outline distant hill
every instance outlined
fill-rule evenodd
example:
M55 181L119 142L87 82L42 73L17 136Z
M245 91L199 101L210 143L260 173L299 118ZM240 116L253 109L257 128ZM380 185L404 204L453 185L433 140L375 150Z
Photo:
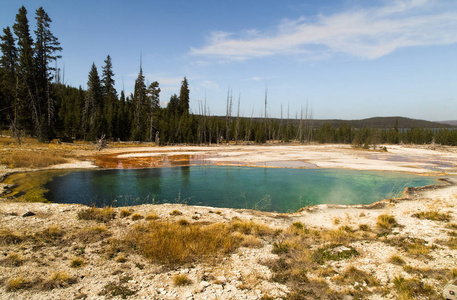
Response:
M308 120L312 122L314 127L321 127L323 124L328 123L334 127L338 127L343 124L347 124L353 128L393 128L397 126L399 128L457 128L457 121L449 121L456 123L433 122L424 120L401 117L395 116L397 117L376 117L358 120L342 120L338 119L318 120ZM288 120L285 122L300 122L300 120L294 120Z
M457 120L448 120L446 121L441 121L438 123L449 124L455 126L457 126Z

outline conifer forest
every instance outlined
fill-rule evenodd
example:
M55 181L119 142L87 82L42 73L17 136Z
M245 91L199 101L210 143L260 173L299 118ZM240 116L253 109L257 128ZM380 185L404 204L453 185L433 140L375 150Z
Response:
M191 87L187 78L183 77L180 89L168 100L166 107L160 107L160 82L154 81L147 86L141 63L132 94L128 95L115 89L114 71L111 58L108 54L99 69L95 62L88 67L87 88L69 86L64 83L56 62L61 58L62 48L57 37L52 32L52 21L43 8L38 8L32 18L23 5L18 11L14 24L3 29L1 34L0 87L0 129L10 132L19 143L24 136L32 136L43 142L59 139L64 142L76 140L94 141L103 138L114 141L135 141L154 142L160 145L181 143L196 144L290 142L348 143L356 146L365 147L383 143L401 143L457 145L457 131L450 126L422 123L412 126L399 124L398 119L389 119L388 123L377 126L356 125L350 122L325 122L314 120L312 111L306 108L294 113L294 118L289 118L289 113L283 114L281 105L281 117L271 118L267 115L268 94L265 90L264 116L241 117L240 106L241 97L233 97L233 92L228 90L226 99L220 99L226 106L226 116L211 116L209 107L200 101L198 111L193 113L189 107Z

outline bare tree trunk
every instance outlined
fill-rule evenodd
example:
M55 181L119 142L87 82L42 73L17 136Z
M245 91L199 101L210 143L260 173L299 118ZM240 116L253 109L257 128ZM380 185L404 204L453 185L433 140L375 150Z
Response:
M267 130L267 100L268 90L268 86L266 83L265 90L265 105L264 118L264 122L265 130L264 128L265 137L265 141L268 141Z
M237 146L238 142L239 129L240 121L240 100L241 94L239 94L238 104L237 113L236 127L235 134L235 143Z
M232 102L232 93L229 89L228 91L227 98L226 121L226 145L228 145L230 140L230 126L231 120Z

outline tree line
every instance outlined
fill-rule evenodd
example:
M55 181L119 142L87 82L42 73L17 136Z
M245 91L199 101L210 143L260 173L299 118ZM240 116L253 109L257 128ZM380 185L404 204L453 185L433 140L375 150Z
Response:
M126 96L123 90L119 94L115 88L113 64L110 55L105 58L100 74L94 62L88 73L87 89L73 87L63 83L59 70L54 66L62 49L58 40L52 33L50 27L52 21L42 7L36 10L35 18L36 22L33 38L29 25L26 8L22 6L19 10L12 28L4 27L0 47L2 54L0 61L0 128L8 128L20 144L22 136L33 136L44 142L57 138L67 142L76 139L91 141L104 137L111 140L130 141L147 141L159 144L189 143L196 144L209 144L250 142L263 143L270 141L287 142L347 143L359 147L370 147L385 143L413 143L417 144L436 143L447 145L457 145L457 131L445 128L414 128L400 129L396 123L390 128L354 128L345 123L337 125L327 123L317 126L307 110L294 120L282 117L277 119L267 117L267 89L265 95L265 114L263 118L240 117L240 96L237 105L237 113L233 114L233 98L231 90L227 95L227 107L226 116L211 116L209 107L205 103L199 102L198 113L191 113L189 107L189 84L187 78L183 78L179 92L171 96L166 107L161 107L159 101L161 89L157 80L147 85L141 63L132 94Z

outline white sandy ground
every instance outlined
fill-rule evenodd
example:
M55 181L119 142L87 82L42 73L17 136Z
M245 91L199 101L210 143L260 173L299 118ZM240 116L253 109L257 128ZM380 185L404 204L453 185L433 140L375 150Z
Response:
M69 264L79 245L75 242L72 246L31 249L26 247L15 249L27 262L21 266L12 268L0 265L0 280L5 281L9 278L25 274L30 277L39 276L46 278L58 269L78 278L78 282L68 287L45 291L35 289L6 292L4 282L0 287L0 299L76 299L81 295L87 295L86 299L106 299L98 295L106 284L127 276L132 278L125 284L130 288L138 291L131 299L259 299L265 295L281 298L288 292L288 287L271 281L272 272L261 262L278 256L271 253L272 246L266 244L259 249L240 248L218 265L199 264L167 270L146 261L140 256L131 254L125 263L109 260L99 253L99 244L86 246L84 257L89 265L78 269L70 268ZM394 234L398 236L424 239L430 245L436 245L436 249L431 251L431 259L416 259L399 252L407 264L416 268L457 269L457 251L441 245L439 241L448 239L450 230L443 222L416 219L410 215L417 212L433 210L452 214L452 223L457 223L457 185L447 185L440 188L417 191L400 201L385 200L386 206L376 209L359 206L340 207L321 205L286 215L253 211L179 205L144 205L133 207L134 212L145 216L154 211L162 220L184 218L192 222L192 216L198 216L200 222L228 222L234 217L256 221L277 229L285 229L296 221L303 222L308 227L317 229L338 227L342 224L356 228L363 223L375 228L377 215L391 213L401 226L394 229ZM107 149L106 153L120 153L124 156L152 155L205 154L209 160L219 163L254 165L269 165L276 162L306 162L308 166L323 168L347 168L361 170L383 170L409 172L450 178L454 182L453 175L457 174L457 148L432 146L387 146L389 152L362 151L339 145L312 145L308 146L239 146L217 147L168 147ZM80 205L8 202L4 199L0 204L0 228L31 234L42 231L52 225L58 224L64 232L90 225L97 225L92 221L79 221L76 213L85 207ZM388 262L391 255L400 251L380 241L366 243L355 242L352 246L361 254L351 259L329 263L338 273L352 265L375 276L383 286L389 287L391 292L385 296L377 295L371 299L396 299L392 281L395 276L411 277L402 267ZM115 237L121 237L130 226L147 221L143 220L133 221L128 218L117 218L106 225ZM175 287L171 281L175 274L185 274L193 281L188 287ZM90 162L83 161L57 166L57 168L75 168L94 167ZM440 290L443 284L424 276L423 281ZM0 256L6 256L11 249L0 245ZM176 209L184 214L178 217L170 217L170 212ZM324 278L332 288L339 289L330 278ZM34 212L36 216L22 217L25 212ZM144 269L136 268L135 264L145 264ZM2 168L0 174L12 171ZM335 219L340 220L340 224L335 226ZM357 289L356 285L348 288Z
M120 152L117 158L151 157L169 155L199 155L209 162L221 164L268 166L289 166L291 162L304 162L303 167L330 168L341 168L363 170L397 171L424 174L438 174L444 172L450 175L457 174L457 149L453 147L429 146L409 146L387 145L388 152L356 150L347 145L317 145L295 146L239 146L231 145L224 147L194 147L190 146L150 148L108 149L112 153Z

